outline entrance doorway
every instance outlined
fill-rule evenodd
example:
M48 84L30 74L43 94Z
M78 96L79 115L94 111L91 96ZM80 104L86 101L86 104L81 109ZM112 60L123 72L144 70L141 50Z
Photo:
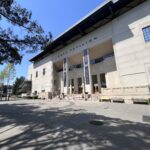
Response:
M72 90L71 88L72 94L74 94L74 79L71 79L71 86Z
M97 75L92 75L92 81L93 93L97 93L99 91L98 84Z
M101 73L103 74L100 74L100 80L102 89L103 88L107 88L106 84L106 80L105 73Z
M78 94L82 94L83 90L82 83L82 78L78 78L77 82L78 80Z

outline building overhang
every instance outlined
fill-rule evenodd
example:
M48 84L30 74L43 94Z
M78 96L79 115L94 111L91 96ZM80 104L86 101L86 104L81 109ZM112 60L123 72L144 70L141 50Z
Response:
M30 60L31 62L35 62L40 60L53 53L58 51L66 46L71 43L82 37L100 27L123 14L133 8L137 6L147 0L107 0L95 10L74 25L62 34L57 38L50 44L47 45L43 51L31 59Z

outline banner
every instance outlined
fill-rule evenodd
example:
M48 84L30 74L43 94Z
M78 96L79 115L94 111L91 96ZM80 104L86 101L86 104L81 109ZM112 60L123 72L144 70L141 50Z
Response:
M67 87L67 58L65 56L63 66L63 75L64 87Z
M84 52L84 76L85 84L90 84L89 73L89 60L88 49L85 49Z

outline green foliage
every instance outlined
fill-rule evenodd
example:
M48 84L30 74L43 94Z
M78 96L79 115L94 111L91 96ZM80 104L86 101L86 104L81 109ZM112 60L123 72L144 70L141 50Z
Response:
M7 78L8 83L10 82L8 81L14 80L15 76L16 76L16 72L14 64L9 64L11 63L7 64L8 65L4 68L5 76L6 80Z
M12 86L11 85L7 86L8 85L3 85L2 90L4 94L7 94L7 89L12 89Z
M38 96L32 96L32 99L38 99Z
M38 99L38 96L26 96L28 97L24 97L27 99Z
M32 13L26 9L21 7L19 4L17 4L15 0L0 0L0 21L8 21L6 22L12 26L19 28L18 27L23 30L23 35L21 36L15 33L13 29L9 27L8 28L4 28L0 27L0 63L2 63L2 64L6 62L13 63L20 63L22 58L21 51L22 50L26 50L26 52L34 52L38 50L44 49L45 46L47 42L52 40L52 35L50 32L49 35L45 35L44 31L42 28L36 21L32 20Z
M15 83L13 85L13 94L15 95L17 95L21 94L20 91L20 85L22 85L25 80L25 78L23 77L19 77L21 78L16 78Z
M4 70L0 72L0 82L3 83L4 83L5 78L6 76L6 72Z
M10 64L10 63L6 65L4 69L0 72L0 79L3 84L6 80L7 84L8 86L9 84L9 82L13 80L14 80L15 76L16 76L16 72L14 64Z

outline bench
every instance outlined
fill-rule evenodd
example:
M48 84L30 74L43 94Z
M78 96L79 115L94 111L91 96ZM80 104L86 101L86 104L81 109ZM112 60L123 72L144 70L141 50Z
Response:
M102 102L111 102L111 101L110 97L106 96L102 96L99 101Z
M124 99L122 98L115 97L111 99L113 101L111 102L118 103L125 103Z
M148 99L140 98L132 98L133 104L149 104L149 100Z

